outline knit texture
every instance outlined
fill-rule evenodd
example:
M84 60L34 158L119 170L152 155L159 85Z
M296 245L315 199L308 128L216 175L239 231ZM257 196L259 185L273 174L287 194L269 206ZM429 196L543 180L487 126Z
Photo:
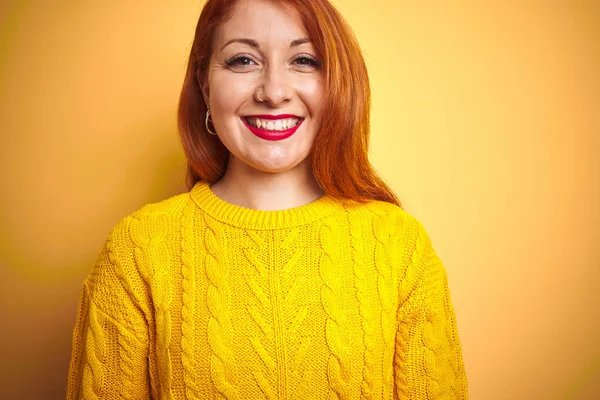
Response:
M144 207L121 220L111 231L93 268L83 284L75 327L68 379L67 399L271 399L347 399L468 399L468 388L459 336L446 273L421 222L390 202L374 201L364 204L334 199L327 195L300 207L277 211L254 210L228 203L216 196L206 182L198 182L190 191Z

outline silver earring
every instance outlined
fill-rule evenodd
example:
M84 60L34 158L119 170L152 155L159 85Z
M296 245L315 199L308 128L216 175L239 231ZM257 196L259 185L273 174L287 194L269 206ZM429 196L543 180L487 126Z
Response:
M208 125L209 120L210 116L210 107L207 108L207 109L205 121L205 126L208 132L212 135L217 135L217 133L210 130L209 126ZM213 122L212 119L210 120L211 124Z
M264 100L260 98L260 96L262 93L263 92L258 92L257 96L256 96L258 101L261 102L265 101Z

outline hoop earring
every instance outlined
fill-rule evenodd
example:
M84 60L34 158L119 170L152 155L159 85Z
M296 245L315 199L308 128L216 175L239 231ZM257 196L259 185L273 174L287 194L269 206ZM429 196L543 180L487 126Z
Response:
M208 132L212 135L217 135L217 133L210 130L209 126L208 125L210 114L210 107L207 108L207 109L205 121L205 126ZM211 124L213 122L212 119L210 120Z

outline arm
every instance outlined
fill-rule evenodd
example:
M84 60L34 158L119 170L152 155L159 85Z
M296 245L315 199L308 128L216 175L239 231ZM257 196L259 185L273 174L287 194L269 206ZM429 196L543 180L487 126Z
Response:
M147 324L131 285L132 272L123 267L113 246L119 231L115 228L107 240L90 275L86 279L82 288L75 327L73 331L72 350L68 376L67 400L90 399L150 399L147 360L148 349Z
M396 393L398 399L468 399L468 388L455 314L451 300L446 271L435 251L428 234L417 220L417 238L411 261L401 282L399 295L398 326L396 337L395 369Z

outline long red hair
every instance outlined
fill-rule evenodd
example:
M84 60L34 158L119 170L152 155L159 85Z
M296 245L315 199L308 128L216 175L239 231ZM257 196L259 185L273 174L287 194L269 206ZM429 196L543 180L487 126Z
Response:
M400 200L375 171L368 159L371 96L367 69L357 40L348 24L338 11L326 0L278 0L293 6L298 12L305 28L321 59L325 74L325 107L322 126L314 141L309 155L314 178L320 187L328 194L336 198L353 200L362 203L372 200L386 201L402 207ZM217 27L228 19L237 0L207 0L198 20L179 103L178 114L178 127L184 151L187 158L187 185L190 190L200 179L213 184L224 175L229 158L229 152L218 137L208 133L203 123L207 110L197 76L197 70L206 71L212 52L213 37Z

